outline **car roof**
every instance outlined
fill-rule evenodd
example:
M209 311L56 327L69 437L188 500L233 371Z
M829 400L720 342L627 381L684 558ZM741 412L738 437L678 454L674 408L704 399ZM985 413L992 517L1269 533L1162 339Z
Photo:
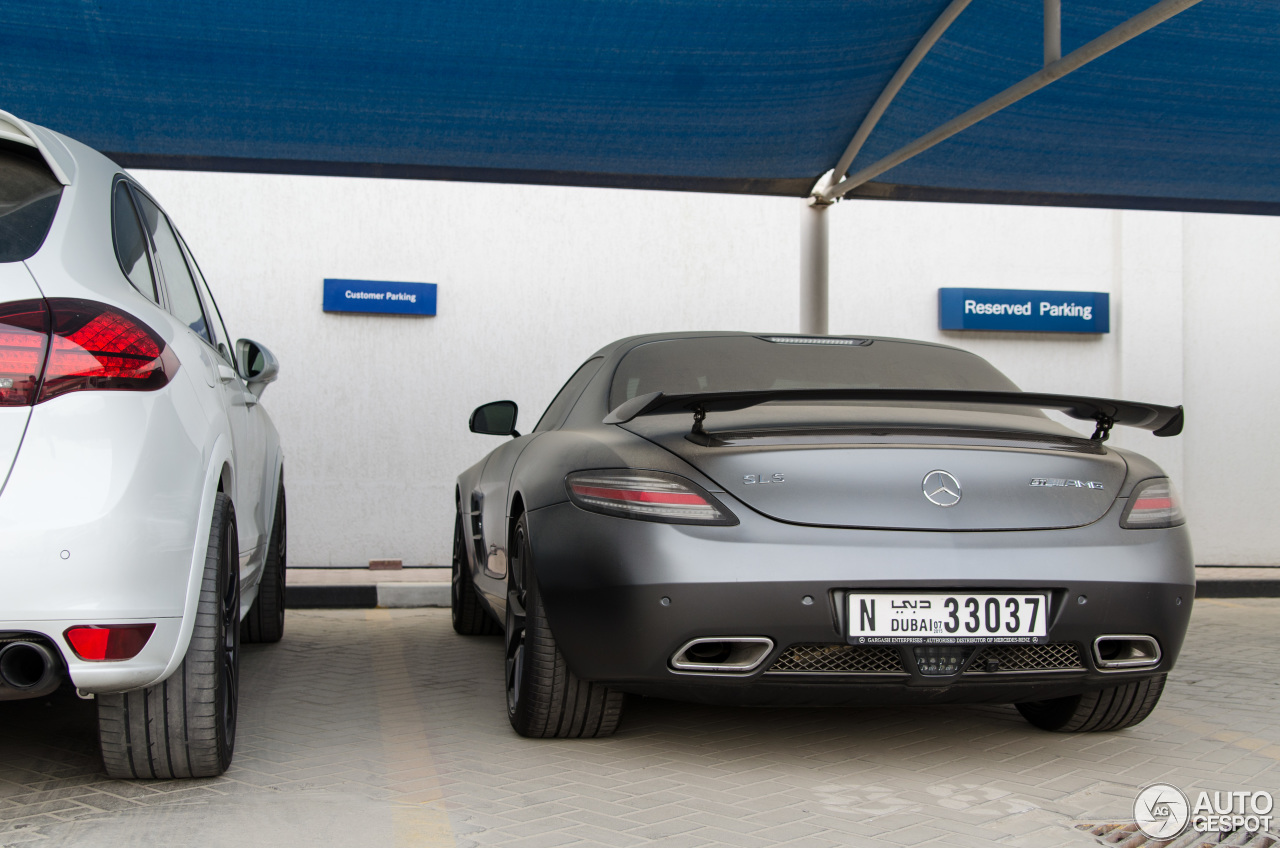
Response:
M864 335L818 335L788 332L717 331L707 330L640 334L619 339L606 345L597 351L588 358L619 356L639 346L653 342L673 340L722 337L739 337L744 338L781 337L791 339L811 339L815 341L840 339L861 340L918 345L965 352L962 348L920 340Z

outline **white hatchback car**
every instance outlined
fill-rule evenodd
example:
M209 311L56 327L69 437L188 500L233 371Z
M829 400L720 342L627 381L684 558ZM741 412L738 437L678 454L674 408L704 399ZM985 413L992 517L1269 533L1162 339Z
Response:
M186 244L158 204L115 162L73 140L0 111L0 700L40 697L69 681L83 697L96 696L103 762L112 777L159 778L214 776L228 768L234 748L240 640L270 642L280 639L284 627L285 507L282 454L277 431L258 400L279 369L275 358L261 344L241 339L233 349L214 300Z

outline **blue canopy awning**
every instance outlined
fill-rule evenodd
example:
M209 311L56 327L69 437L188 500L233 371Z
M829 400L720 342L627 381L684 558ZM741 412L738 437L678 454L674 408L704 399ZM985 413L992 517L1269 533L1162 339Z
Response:
M315 1L190 0L175 6L132 0L8 0L1 11L0 108L78 138L131 166L703 190L804 196L839 157L887 82L945 7L948 0L441 0ZM850 196L1280 213L1280 4L1271 0L1206 0L854 191ZM908 80L852 165L856 171L1042 68L1042 0L973 0ZM1154 0L1062 0L1062 45L1064 54L1150 7Z

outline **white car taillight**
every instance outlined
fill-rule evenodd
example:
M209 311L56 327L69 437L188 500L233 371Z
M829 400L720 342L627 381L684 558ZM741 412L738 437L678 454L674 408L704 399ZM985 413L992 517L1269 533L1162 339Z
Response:
M569 496L577 506L590 511L623 517L671 523L718 525L737 525L737 519L708 492L687 479L669 473L628 469L574 472L565 479Z
M161 337L139 320L119 309L88 300L53 298L46 300L30 300L0 305L0 406L33 405L67 393L86 390L149 391L164 387L178 370L179 361Z
M34 404L43 368L48 341L48 313L43 300L28 300L0 304L0 406L29 406Z
M1184 524L1185 520L1180 501L1170 481L1166 478L1156 478L1139 483L1129 497L1129 502L1121 518L1121 526L1128 529L1166 528Z

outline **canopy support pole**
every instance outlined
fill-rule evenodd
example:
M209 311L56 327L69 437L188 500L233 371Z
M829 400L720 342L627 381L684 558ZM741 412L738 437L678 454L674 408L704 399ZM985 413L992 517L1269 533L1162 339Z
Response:
M874 128L909 77L955 19L972 0L952 0L913 48L865 116L835 168L816 181L802 213L801 230L801 255L800 328L804 334L824 335L828 333L829 252L827 210L834 202L826 194L840 177L844 176Z
M829 268L828 210L834 202L808 197L802 210L800 256L800 332L809 335L826 335L829 329L828 310Z
M867 113L834 170L838 178L843 178L865 142L878 122L910 76L952 23L972 0L952 0L908 55Z
M1061 59L1061 0L1044 0L1044 63L1046 67Z
M1064 57L1048 65L1041 70L871 165L858 171L822 193L828 199L835 199L986 118L1039 90L1193 6L1202 0L1163 0Z

